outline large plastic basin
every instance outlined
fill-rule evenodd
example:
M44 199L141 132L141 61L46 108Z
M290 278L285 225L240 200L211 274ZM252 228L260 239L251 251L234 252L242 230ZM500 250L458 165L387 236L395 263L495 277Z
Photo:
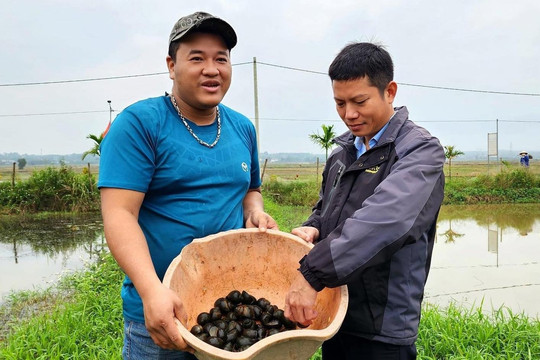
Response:
M319 293L316 304L316 309L319 315L308 328L286 331L264 338L242 352L229 352L210 345L191 334L189 330L195 324L198 314L209 311L217 298L226 296L232 290L245 290L257 298L263 297L284 310L285 297L293 280L298 273L299 261L311 249L312 245L291 234L279 231L269 230L263 233L256 229L242 229L223 232L195 240L185 247L170 265L165 275L163 283L178 294L184 305L187 315L187 321L183 323L177 320L177 325L185 341L193 348L198 359L205 360L223 359L240 360L254 359L261 360L309 359L317 350L324 341L330 338L337 332L343 321L347 309L348 295L346 286L331 289L327 288Z

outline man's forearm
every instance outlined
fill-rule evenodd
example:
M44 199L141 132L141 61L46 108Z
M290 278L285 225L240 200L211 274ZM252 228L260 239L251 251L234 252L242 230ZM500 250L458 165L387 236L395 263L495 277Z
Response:
M244 221L248 218L252 212L257 211L264 211L263 198L259 188L255 189L250 189L246 194L243 201L244 215Z

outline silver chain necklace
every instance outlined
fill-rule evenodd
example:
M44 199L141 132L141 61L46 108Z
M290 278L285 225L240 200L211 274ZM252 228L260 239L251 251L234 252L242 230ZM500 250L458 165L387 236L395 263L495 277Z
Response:
M185 119L180 110L173 95L174 94L170 94L171 101L179 116L181 120L191 135L196 139L198 143L209 148L213 148L218 142L220 138L221 130L221 124L219 108L220 107L216 107L217 127L217 134L215 139L213 143L209 144L198 137L193 131Z

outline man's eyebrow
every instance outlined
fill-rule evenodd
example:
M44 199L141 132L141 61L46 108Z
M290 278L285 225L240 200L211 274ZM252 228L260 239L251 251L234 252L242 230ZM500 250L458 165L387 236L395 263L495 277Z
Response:
M368 95L369 94L358 94L349 99L351 99L353 101L360 101L365 100ZM334 100L338 101L345 101L345 100L340 98L334 97Z
M368 97L368 94L358 94L352 98L354 102L355 101L360 101L365 100L366 97Z
M189 55L196 54L202 54L205 52L202 50L196 49L192 49L191 51L190 49ZM228 50L219 50L217 54L224 55L228 56L229 54Z

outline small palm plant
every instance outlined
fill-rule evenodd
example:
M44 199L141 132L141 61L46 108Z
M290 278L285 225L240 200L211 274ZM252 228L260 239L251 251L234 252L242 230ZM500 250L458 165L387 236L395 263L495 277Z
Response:
M451 180L451 171L452 159L460 155L464 155L464 152L461 151L456 149L455 146L451 145L447 146L444 146L445 152L445 157L448 159L449 163L449 177Z
M309 135L312 141L318 145L325 149L326 161L328 157L328 151L333 145L332 139L337 135L333 132L334 125L327 125L322 124L323 135L319 135L318 133L314 133Z
M92 148L86 151L82 154L82 160L84 160L86 156L90 155L99 156L100 156L100 145L102 141L110 129L111 123L110 121L105 130L101 133L99 137L93 134L89 134L86 138L93 140L94 144Z

